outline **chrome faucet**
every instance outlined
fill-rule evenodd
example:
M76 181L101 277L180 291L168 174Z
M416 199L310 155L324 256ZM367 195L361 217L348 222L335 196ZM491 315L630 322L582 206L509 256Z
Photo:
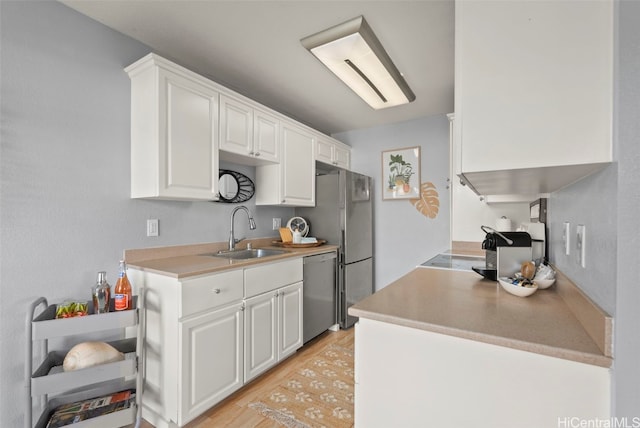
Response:
M246 206L238 206L232 211L231 216L231 222L229 242L229 246L228 251L232 251L235 250L235 244L243 240L245 238L235 239L234 234L234 219L235 215L238 210L244 210L247 214L249 222L249 226L250 230L256 230L256 225L254 220Z

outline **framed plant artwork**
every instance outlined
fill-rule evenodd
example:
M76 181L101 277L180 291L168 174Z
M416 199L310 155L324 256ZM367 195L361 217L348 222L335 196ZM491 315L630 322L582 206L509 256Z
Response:
M382 152L382 199L387 200L410 199L420 197L420 146L413 147L395 149Z

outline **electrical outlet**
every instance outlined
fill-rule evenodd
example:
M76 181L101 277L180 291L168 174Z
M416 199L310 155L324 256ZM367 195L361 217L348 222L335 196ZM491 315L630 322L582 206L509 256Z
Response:
M147 236L150 237L155 237L159 236L159 220L157 219L148 219L147 222Z
M563 227L563 240L565 251L565 255L570 255L570 222L564 222Z
M279 230L281 226L281 218L273 218L272 221L272 230Z
M586 229L585 225L579 224L577 226L576 241L576 245L577 253L576 257L579 265L584 268L586 267L585 255L586 239Z

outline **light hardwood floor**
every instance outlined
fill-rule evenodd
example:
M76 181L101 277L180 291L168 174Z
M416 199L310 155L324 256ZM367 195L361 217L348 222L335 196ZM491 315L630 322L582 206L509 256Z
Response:
M231 427L253 428L282 427L278 423L249 408L247 404L259 400L263 397L289 375L315 356L328 345L334 344L349 349L354 350L354 328L347 330L327 331L307 344L295 354L282 363L265 373L219 404L187 425L186 428L208 428ZM151 424L143 421L142 428L154 428Z

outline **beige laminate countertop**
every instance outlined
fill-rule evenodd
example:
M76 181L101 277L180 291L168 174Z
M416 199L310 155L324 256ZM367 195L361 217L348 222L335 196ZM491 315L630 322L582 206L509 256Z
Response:
M135 269L159 274L179 279L199 275L214 273L230 269L243 267L283 260L290 258L324 253L337 250L337 246L326 244L314 247L296 248L277 246L272 244L273 238L243 241L242 246L238 245L238 249L244 249L247 243L251 242L254 248L266 248L284 250L283 254L266 257L241 260L234 260L212 256L227 245L223 243L200 244L146 249L125 250L124 256L128 266Z
M571 294L558 291L559 278L555 285L545 290L539 290L531 296L524 298L512 295L503 290L497 282L484 279L474 272L417 268L393 283L349 308L350 315L449 335L599 366L610 367L612 362L609 349L611 332L610 319L605 313L601 319L596 309L590 308L576 316L576 307L580 308L581 304L567 304L562 294ZM596 324L596 333L605 336L600 344L592 338L595 334L585 327L585 318L590 318L586 324ZM606 324L600 332L600 321Z

